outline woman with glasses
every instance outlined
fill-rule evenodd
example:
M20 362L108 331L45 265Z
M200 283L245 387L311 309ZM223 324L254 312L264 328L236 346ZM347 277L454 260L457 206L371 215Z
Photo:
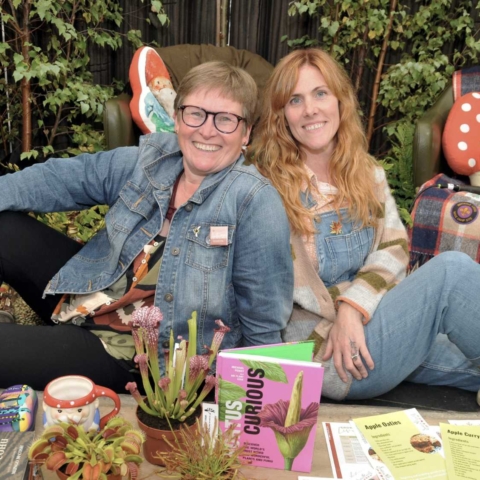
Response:
M245 166L242 151L248 143L256 107L257 91L254 80L244 71L221 62L209 62L192 69L181 82L176 99L175 135L159 133L142 137L139 146L65 159L51 159L0 179L0 280L10 284L43 319L47 326L24 326L6 323L0 327L0 388L21 382L40 390L53 378L67 374L83 374L98 384L123 392L127 382L138 380L133 360L134 348L130 327L131 312L142 306L156 304L163 313L158 339L158 354L162 360L171 334L188 338L187 319L197 310L199 348L211 343L217 318L231 329L221 345L225 348L246 345L278 343L292 309L293 271L289 242L289 224L278 192L251 166ZM104 228L84 246L45 226L23 212L44 212L78 210L97 204L109 204Z

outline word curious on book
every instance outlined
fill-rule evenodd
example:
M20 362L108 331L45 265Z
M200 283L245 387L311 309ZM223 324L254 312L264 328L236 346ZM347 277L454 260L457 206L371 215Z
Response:
M253 369L251 368L247 370L247 376L245 408L243 431L247 434L256 435L260 433L260 419L257 414L262 410L263 389L265 385L263 379L266 372L262 369ZM235 433L240 433L242 430L242 424L238 422L242 419L242 414L243 402L239 401L226 401L225 424L227 429L233 422L236 426Z

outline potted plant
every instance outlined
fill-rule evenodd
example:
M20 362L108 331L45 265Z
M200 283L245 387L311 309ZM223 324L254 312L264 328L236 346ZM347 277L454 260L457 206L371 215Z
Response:
M139 465L143 460L139 454L144 438L142 432L133 428L129 422L121 417L114 417L108 421L104 428L97 432L93 431L85 432L84 428L73 424L61 423L46 427L41 436L29 447L28 458L35 463L43 462L48 470L55 471L60 479L81 480L118 480L124 476L132 480L136 479L139 474Z
M169 453L159 452L157 456L165 466L164 470L157 473L161 478L172 478L184 480L194 480L203 478L211 480L240 480L246 478L239 470L249 462L241 459L245 446L239 446L239 434L236 430L237 426L233 425L223 432L218 430L216 422L213 431L217 433L212 435L207 426L197 419L196 428L193 432L183 426L176 437L174 442L169 442L171 449Z
M143 448L145 457L150 463L162 465L161 460L155 456L155 452L170 449L164 438L174 439L173 431L179 428L184 422L188 425L193 425L201 403L216 384L215 376L210 373L211 366L217 354L224 336L230 329L220 320L216 320L217 327L211 345L204 354L197 354L197 314L194 310L188 322L189 340L179 338L180 342L176 347L172 331L170 335L169 349L165 350L165 375L161 374L158 356L158 327L163 317L159 308L155 306L139 308L132 316L132 332L136 351L135 362L138 364L146 397L141 395L135 382L127 383L126 388L138 402L137 415L139 425L146 435L146 440Z

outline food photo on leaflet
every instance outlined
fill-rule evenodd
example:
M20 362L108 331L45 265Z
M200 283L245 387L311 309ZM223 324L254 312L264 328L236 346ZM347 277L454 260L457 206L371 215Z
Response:
M406 229L401 221L383 169L367 151L367 143L353 86L343 67L326 52L318 48L295 50L280 61L273 71L264 91L262 113L252 144L253 160L259 170L280 193L290 222L292 251L294 259L294 308L286 328L282 333L283 342L311 339L316 343L315 359L323 364L325 371L322 395L337 401L373 398L388 392L404 380L431 385L449 385L475 392L480 389L480 341L480 298L475 290L480 280L480 266L464 253L452 251L442 253L407 275L409 255Z
M248 144L257 100L257 89L254 81L245 71L221 62L207 62L191 70L180 83L174 105L176 133L156 133L140 137L140 147L129 147L69 158L53 158L15 173L0 177L0 229L0 280L12 286L46 324L36 326L2 323L0 339L0 386L4 388L22 381L41 392L51 380L67 375L80 375L117 393L125 393L126 384L136 383L141 394L145 395L132 329L132 315L143 307L158 306L163 316L157 330L159 367L164 374L172 337L189 340L188 319L197 311L197 350L189 356L204 354L204 345L212 345L219 318L230 331L223 341L223 348L279 343L291 311L293 286L293 268L289 242L289 225L279 194L253 165L244 165L244 147ZM26 213L78 210L97 204L109 205L104 229L83 246L37 221Z

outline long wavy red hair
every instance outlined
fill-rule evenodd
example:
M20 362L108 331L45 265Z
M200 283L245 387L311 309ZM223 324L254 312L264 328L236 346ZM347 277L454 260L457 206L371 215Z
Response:
M323 50L317 48L294 51L282 59L274 69L264 92L262 114L254 136L253 146L254 156L253 160L260 172L269 179L280 193L293 231L300 234L313 234L314 230L312 222L307 220L314 215L301 202L300 193L304 184L313 189L305 167L305 155L302 151L302 147L292 135L287 125L284 113L284 107L290 99L297 83L300 66L309 65L318 68L328 87L339 101L340 124L336 136L336 146L329 163L330 177L338 190L334 205L337 210L346 200L349 206L348 213L350 218L362 225L374 225L383 210L375 195L375 177L374 170L378 163L367 151L368 146L359 113L359 105L350 79L342 66Z

